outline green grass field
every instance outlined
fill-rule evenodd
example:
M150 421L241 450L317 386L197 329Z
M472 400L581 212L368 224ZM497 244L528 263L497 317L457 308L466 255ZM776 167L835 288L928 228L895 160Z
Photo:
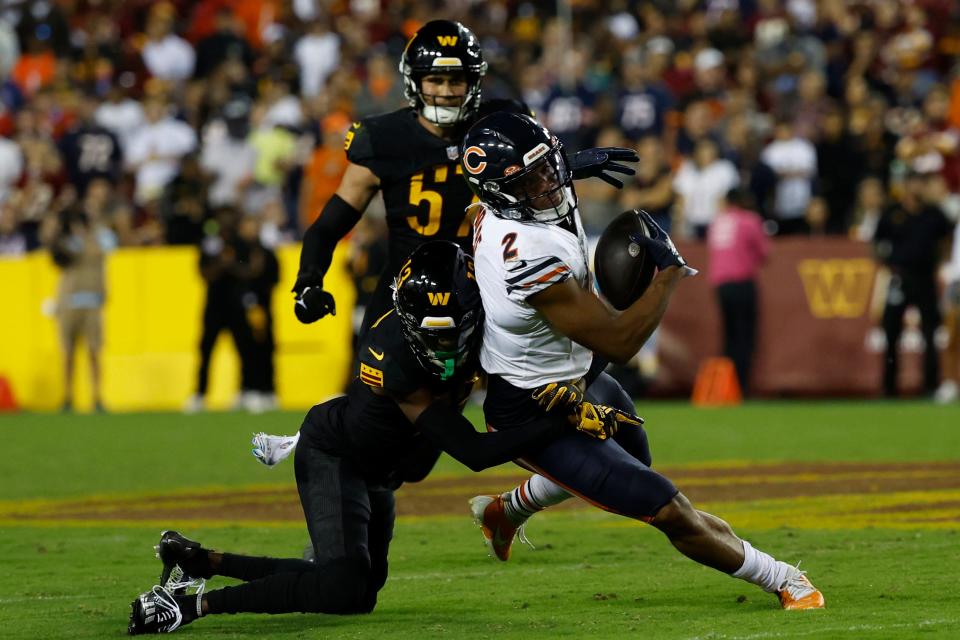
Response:
M399 518L391 554L391 575L373 615L358 617L294 615L208 617L176 632L182 636L229 638L545 638L587 636L594 638L879 638L956 637L960 614L954 579L960 560L960 478L940 477L926 486L922 465L911 471L911 487L892 484L890 493L876 493L867 484L848 495L823 496L833 508L875 514L869 525L853 526L857 519L812 519L818 497L720 501L706 504L758 547L792 563L800 560L828 599L826 611L783 612L774 597L682 558L656 530L590 508L538 514L528 530L538 549L518 548L509 564L489 559L466 509L467 491L460 515ZM239 493L267 485L292 486L292 464L266 470L248 454L251 431L294 432L302 415L281 413L257 417L223 412L189 417L172 414L82 416L20 415L0 418L5 451L0 470L0 638L104 638L124 635L131 599L154 584L160 567L151 550L159 534L157 523L134 520L110 524L55 517L62 505L91 496L122 497L143 508L165 492L228 487ZM683 404L655 403L643 407L657 465L678 468L784 462L960 462L960 410L919 403L755 403L735 409L695 410ZM265 555L298 555L307 538L301 521L288 520L241 526L230 522L166 522L214 548ZM886 521L882 515L893 497L923 507L926 519ZM478 492L507 488L503 475L517 470L507 466L474 476ZM435 474L441 479L472 474L451 460L442 460ZM17 516L26 508L45 509L54 515L37 523ZM216 588L231 582L217 577L207 587ZM796 523L782 524L783 514L796 514Z

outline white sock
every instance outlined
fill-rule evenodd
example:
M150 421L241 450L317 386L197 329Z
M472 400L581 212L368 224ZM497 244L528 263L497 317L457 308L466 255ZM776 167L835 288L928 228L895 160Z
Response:
M771 593L778 591L786 581L788 577L794 570L792 566L776 559L764 552L754 549L749 542L742 540L744 555L744 563L738 570L730 575L754 584Z
M548 507L558 504L573 496L562 487L550 480L538 474L534 474L527 480L512 490L503 494L505 513L511 521L518 525L523 523L534 514Z

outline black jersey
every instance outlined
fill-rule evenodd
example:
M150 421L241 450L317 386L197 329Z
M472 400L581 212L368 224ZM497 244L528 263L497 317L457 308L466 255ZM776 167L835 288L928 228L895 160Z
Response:
M459 140L447 140L434 136L421 125L413 108L407 108L389 113L370 117L355 123L347 133L344 145L349 161L368 168L379 178L385 206L389 235L387 274L395 274L407 256L423 242L430 240L448 240L458 243L466 253L472 254L472 222L467 216L466 207L476 199L463 176L459 156ZM476 118L498 111L530 113L522 103L509 100L493 100L481 103ZM464 133L470 126L467 122L462 128Z
M469 394L476 376L477 367L468 367L448 381L441 381L423 368L403 337L400 321L391 309L374 322L359 345L356 377L349 385L345 396L315 407L311 414L316 411L322 414L309 416L301 432L311 445L351 461L369 478L388 483L403 477L403 468L408 461L419 457L425 449L436 448L406 417L396 402L419 388L429 388L436 396L449 395L452 403L461 403Z

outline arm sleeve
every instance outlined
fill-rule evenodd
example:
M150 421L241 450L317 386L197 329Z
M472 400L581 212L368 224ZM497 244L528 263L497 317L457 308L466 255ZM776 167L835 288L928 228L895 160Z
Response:
M551 286L562 282L570 278L573 274L572 270L558 256L549 256L535 259L519 261L507 269L505 283L508 298L518 301L523 301L530 296Z
M417 419L415 426L447 453L475 472L510 461L559 434L565 425L563 416L546 416L531 424L508 430L481 434L454 408L439 400L430 405Z
M320 215L306 231L304 235L300 258L299 275L303 276L313 270L318 275L314 286L322 286L323 278L329 268L336 245L358 222L362 214L335 193L324 207Z

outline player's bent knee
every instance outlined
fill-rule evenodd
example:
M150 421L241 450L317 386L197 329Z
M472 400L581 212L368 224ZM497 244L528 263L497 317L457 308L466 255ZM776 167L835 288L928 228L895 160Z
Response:
M654 526L670 537L681 537L703 533L707 525L689 501L682 493L678 492L671 500L659 510L649 523Z
M315 587L310 610L317 613L344 614L369 613L377 600L368 598L367 594L371 571L369 560L361 558L337 560L317 567L314 577Z

